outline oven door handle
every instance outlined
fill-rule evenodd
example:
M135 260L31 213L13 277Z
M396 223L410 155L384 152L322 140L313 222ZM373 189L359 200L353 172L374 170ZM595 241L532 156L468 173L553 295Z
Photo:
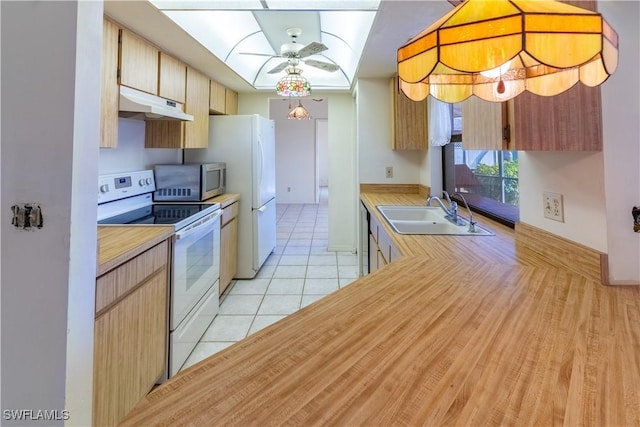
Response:
M193 234L200 232L201 228L208 226L209 221L219 218L222 214L224 210L220 209L206 216L190 225L181 230L176 233L176 239L178 240L183 239Z

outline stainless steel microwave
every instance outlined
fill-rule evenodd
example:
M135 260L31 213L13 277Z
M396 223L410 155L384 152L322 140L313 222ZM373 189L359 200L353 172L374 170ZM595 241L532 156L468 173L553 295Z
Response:
M202 201L220 194L224 193L226 181L226 163L210 163L204 164L200 163L198 164L164 165L155 165L154 169L154 173L156 184L156 190L154 196L154 201L168 201L185 202Z

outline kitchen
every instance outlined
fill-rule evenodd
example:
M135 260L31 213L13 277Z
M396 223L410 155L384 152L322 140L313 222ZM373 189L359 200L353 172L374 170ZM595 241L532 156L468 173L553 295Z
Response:
M45 206L45 229L32 233L16 233L3 221L3 286L13 283L30 284L17 295L3 293L3 311L20 326L14 331L3 325L3 360L10 365L3 364L3 386L15 385L15 399L3 392L3 407L26 407L30 401L37 407L65 407L73 409L74 417L87 416L86 397L91 362L82 356L91 353L92 345L86 338L91 335L86 319L93 319L91 295L87 295L82 284L91 282L94 271L84 249L95 244L95 215L90 208L98 162L97 148L81 144L82 139L95 140L98 102L90 88L97 84L99 67L80 55L61 52L58 44L82 31L77 49L99 52L99 36L89 28L77 24L77 11L97 28L103 14L80 2L69 9L40 6L25 16L3 4L3 34L23 34L21 26L28 29L39 42L31 43L29 38L15 44L17 51L4 49L8 37L3 37L3 82L13 82L3 89L3 99L11 101L14 111L6 111L3 123L3 206L9 206L17 201L42 201ZM620 69L602 86L605 152L584 155L537 153L527 155L528 173L536 188L522 189L522 199L536 205L540 188L559 188L574 205L573 211L589 217L589 225L570 220L558 231L537 218L532 222L586 245L607 251L614 264L612 274L622 280L638 280L631 266L624 264L637 261L637 241L623 237L629 228L630 208L638 200L626 200L637 188L629 185L638 169L636 135L638 108L636 99L628 99L625 94L638 92L634 66L638 61L634 47L639 36L634 21L637 11L632 4L603 3L600 8L621 36ZM388 88L386 80L361 79L356 104L350 95L330 94L329 131L334 145L330 150L331 178L348 184L355 175L363 182L389 183L384 177L384 163L377 162L375 153L386 150L394 161L397 181L429 183L425 169L400 153L391 153L386 139L385 120L378 119L388 115ZM346 217L329 232L335 246L354 246L357 213L355 201L356 183L331 190L330 218ZM264 95L248 94L240 99L239 108L245 112L268 114ZM53 197L40 186L33 186L34 180L50 182L68 190ZM56 111L49 111L33 123L34 105L59 105ZM74 64L84 67L77 84L86 84L86 91L76 89L75 75L67 72ZM20 53L27 49L46 66L31 66ZM358 126L358 140L367 142L368 150L356 152L356 125L350 117L367 126ZM84 119L74 124L74 99L78 95ZM41 384L38 399L24 400L20 396L33 396L32 384ZM47 338L17 345L21 340L15 334ZM410 177L397 174L404 165L411 171ZM87 136L73 138L74 125ZM28 313L14 312L11 307L29 307ZM33 259L39 259L41 269L29 268ZM523 211L538 212L537 208L523 206ZM57 27L53 22L68 24L65 29ZM43 300L33 300L33 294L43 295ZM12 70L29 82L13 77ZM15 27L4 23L14 17ZM69 232L72 214L74 233ZM353 171L356 164L360 166L358 175ZM67 339L67 313L70 335ZM32 156L36 150L44 155ZM16 143L6 142L12 136ZM15 344L15 355L9 351Z

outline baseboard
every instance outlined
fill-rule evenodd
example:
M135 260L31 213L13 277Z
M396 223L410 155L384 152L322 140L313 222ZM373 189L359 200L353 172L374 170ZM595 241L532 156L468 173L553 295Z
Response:
M382 184L360 183L360 192L383 193L418 194L427 198L430 194L430 187L420 184Z
M640 282L636 281L633 281L623 280L621 281L610 281L609 280L608 285L613 286L640 286Z
M515 228L516 249L523 246L540 256L546 262L572 271L603 284L608 284L608 259L606 254L525 223L517 222Z

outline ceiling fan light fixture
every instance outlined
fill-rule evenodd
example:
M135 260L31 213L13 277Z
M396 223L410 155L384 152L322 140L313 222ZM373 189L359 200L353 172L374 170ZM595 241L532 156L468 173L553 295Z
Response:
M397 53L399 89L412 100L421 101L429 95L448 103L460 102L473 95L488 101L501 102L513 98L525 90L541 96L553 96L568 90L579 81L588 86L598 86L616 71L618 59L618 35L599 13L554 0L465 0L399 49Z
M287 67L285 70L287 74L278 81L276 85L276 91L278 96L293 97L305 97L311 95L311 86L307 79L301 75L302 70L297 67Z
M309 120L312 118L310 114L301 103L300 99L298 105L298 106L291 110L288 114L288 119L305 120ZM290 103L288 107L291 107Z

